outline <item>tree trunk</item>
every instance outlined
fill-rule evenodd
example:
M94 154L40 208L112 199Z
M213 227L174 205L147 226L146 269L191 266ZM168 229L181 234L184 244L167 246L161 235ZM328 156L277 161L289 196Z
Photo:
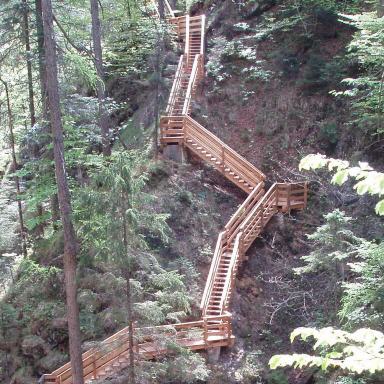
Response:
M46 85L44 68L45 64L44 34L42 16L42 9L41 0L35 0L35 16L36 22L37 40L37 44L39 63L39 70L40 86L42 109L42 123L45 131L49 131L48 116ZM44 234L44 227L43 223L39 223L36 228L36 235L42 237ZM42 204L38 204L37 209L37 216L40 217L43 215L44 211ZM37 152L34 157L38 157Z
M158 8L159 16L161 20L165 20L165 7L164 0L158 0Z
M99 9L98 0L90 0L92 23L92 33L94 57L95 66L99 79L97 89L97 94L99 106L99 122L102 138L102 150L104 156L110 156L111 150L109 135L109 122L105 102L105 91L104 86L105 76L102 59L101 36L101 28L99 14Z
M377 11L378 17L383 17L384 15L384 0L378 0L377 7Z
M129 381L130 384L135 384L135 374L134 349L135 345L133 332L134 332L133 322L132 309L133 311L132 304L131 288L130 286L131 274L129 270L126 270L125 274L126 284L127 309L127 317L129 337Z
M31 126L34 126L36 122L35 111L34 99L33 80L32 73L31 54L31 50L29 32L28 7L27 0L22 0L23 6L23 28L25 43L26 58L27 66L28 83L29 103L30 118L31 122Z
M8 119L8 123L10 135L10 140L13 165L14 172L17 172L18 166L16 155L15 144L13 121L13 115L10 100L8 85L4 80L0 78L0 82L4 85L5 90L7 107ZM27 250L26 237L24 223L23 213L22 208L22 204L20 198L21 193L19 176L15 176L14 180L15 180L18 209L21 240L22 240L22 246L23 256L27 258Z
M77 301L76 269L77 263L77 241L71 217L71 211L70 194L68 185L65 165L63 131L60 108L57 62L53 26L53 20L51 0L42 0L42 9L44 33L45 61L46 61L45 72L50 120L52 133L55 168L58 191L58 197L64 236L64 269L66 293L69 340L69 348L73 381L73 384L84 384L81 346L81 339L79 319L79 309Z
M126 265L122 268L126 283L127 312L128 333L129 341L129 384L135 384L135 377L134 346L134 338L133 333L134 329L133 324L134 319L133 316L133 311L131 289L130 285L131 275L131 267ZM124 249L128 257L128 240L127 235L128 231L126 218L125 213L127 210L126 202L130 199L124 197L124 193L122 197L123 207L123 214L122 218L123 226L123 243ZM129 264L129 257L128 262Z

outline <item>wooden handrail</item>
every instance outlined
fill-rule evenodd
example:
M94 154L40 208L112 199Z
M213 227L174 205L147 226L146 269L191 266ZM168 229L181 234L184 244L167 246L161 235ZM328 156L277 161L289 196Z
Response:
M187 90L185 97L185 99L182 114L184 115L188 115L193 94L193 91L197 84L196 85L198 78L198 73L200 61L200 55L196 55L194 59Z
M186 28L185 44L185 48L184 52L186 57L186 68L188 68L190 60L190 55L189 51L190 43L190 16L188 15L187 14L185 18Z
M126 357L129 350L133 348L137 354L146 358L152 358L169 351L167 346L157 346L156 341L160 335L171 337L180 345L192 350L231 345L233 339L231 324L232 315L227 311L238 267L244 254L276 211L288 212L292 209L303 209L307 202L307 183L276 183L264 194L265 175L243 157L189 116L191 102L198 82L203 73L206 16L187 16L176 17L168 1L165 0L166 11L170 16L167 20L177 26L178 35L185 43L184 54L180 57L166 109L166 116L161 117L160 124L161 131L160 138L163 142L187 146L202 158L208 154L211 163L225 175L235 175L231 180L249 194L227 223L223 231L219 234L200 305L202 312L202 320L171 325L164 325L151 327L135 328L135 345L129 345L129 328L125 327L102 342L99 347L90 349L82 355L84 379L98 378L105 368L118 366L120 359ZM48 375L43 375L43 383L70 384L72 380L71 364L67 363ZM195 38L191 48L191 36L197 36L200 32L200 48ZM220 299L219 304L217 299L211 300L213 290ZM224 286L219 289L215 283L224 281ZM175 115L175 111L180 111L180 105L183 106L181 115ZM188 79L188 85L186 89L183 79ZM226 262L231 249L229 266ZM193 58L192 70L188 71Z
M184 55L181 55L178 64L175 76L171 90L169 97L168 102L166 109L166 114L172 114L172 109L174 105L176 96L177 96L183 74L184 59Z
M240 172L242 176L251 181L255 186L265 180L265 175L261 172L244 158L234 151L231 148L189 116L184 116L185 121L184 132L186 141L189 132L194 139L197 134L201 139L201 143L209 147L213 150L217 148L214 154L219 158L225 161L224 166L225 168L225 164L236 168L236 171ZM222 159L222 152L223 148L226 154L225 159Z
M165 6L166 9L171 18L175 18L175 14L173 10L168 1L169 0L164 0Z
M225 280L224 287L220 303L220 310L223 311L226 309L226 304L228 300L229 296L229 291L231 288L235 273L234 269L239 257L241 237L242 237L242 233L241 232L237 235L236 239L232 253L228 270Z
M235 235L236 237L240 226L253 208L263 196L264 192L263 183L260 183L248 196L246 200L242 203L238 209L225 226L227 233L229 243Z
M212 259L210 268L203 294L200 306L199 308L203 310L206 306L209 299L210 293L211 292L214 279L220 260L221 250L225 241L225 237L226 233L223 230L219 235L216 245L214 255Z
M207 16L203 15L201 17L201 40L200 51L200 55L204 56L205 46L205 35L206 21L206 17Z

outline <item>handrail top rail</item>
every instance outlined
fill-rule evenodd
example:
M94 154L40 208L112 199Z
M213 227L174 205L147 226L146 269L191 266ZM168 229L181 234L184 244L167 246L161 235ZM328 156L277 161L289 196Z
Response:
M266 176L252 164L242 156L236 152L211 132L205 128L195 120L189 116L185 116L183 117L197 128L204 132L204 133L215 141L220 143L220 145L224 147L229 152L235 156L240 160L249 166L259 177L263 182L266 178Z

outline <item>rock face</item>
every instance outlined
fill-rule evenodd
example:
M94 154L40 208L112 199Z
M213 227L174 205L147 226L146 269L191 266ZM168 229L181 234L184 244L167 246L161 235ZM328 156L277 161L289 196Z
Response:
M245 19L256 17L260 15L271 8L275 5L276 5L276 1L274 0L263 0L261 1L257 1L249 8L245 11L244 16Z

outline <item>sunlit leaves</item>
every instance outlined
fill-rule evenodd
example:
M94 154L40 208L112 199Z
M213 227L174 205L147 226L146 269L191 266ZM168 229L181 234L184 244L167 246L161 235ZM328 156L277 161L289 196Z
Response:
M295 368L318 367L324 370L331 368L340 368L350 372L359 374L366 373L376 373L384 370L384 336L381 332L366 328L362 328L352 333L336 329L330 327L319 329L302 327L295 329L291 335L291 341L300 338L305 341L310 337L314 339L315 343L313 347L314 351L321 351L318 355L299 354L285 355L276 355L271 358L269 362L271 369L290 366Z
M314 170L327 167L329 171L335 171L331 182L338 185L344 184L350 177L356 180L354 188L359 195L369 194L370 195L377 195L380 197L384 196L384 173L377 172L366 163L364 162L359 162L358 166L350 166L350 162L341 160L329 158L320 154L310 154L301 160L299 167L302 170ZM375 209L377 214L384 215L384 200L380 200L376 205Z

